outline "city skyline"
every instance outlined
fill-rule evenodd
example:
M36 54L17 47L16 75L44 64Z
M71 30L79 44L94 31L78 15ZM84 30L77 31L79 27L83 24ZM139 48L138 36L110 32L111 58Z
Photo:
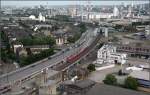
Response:
M150 4L149 0L104 0L83 0L70 0L66 1L56 0L0 0L1 6L0 14L1 18L0 23L0 33L1 37L0 46L1 51L0 54L0 95L84 95L136 95L149 95L150 83L150 16Z
M68 1L35 1L33 0L29 1L31 0L27 1L20 1L22 0L15 1L11 0L13 1L1 1L1 5L4 6L18 6L16 7L25 6L31 6L46 5L50 5L48 6L53 5L87 5L88 3L88 1L78 1L80 0L74 1L76 0ZM137 5L135 4L140 4L149 3L149 2L148 0L138 1L133 0L125 1L120 0L119 2L119 0L113 1L114 0L110 1L109 0L107 1L91 1L93 0L89 1L91 5L119 5L124 3L126 5L133 4Z

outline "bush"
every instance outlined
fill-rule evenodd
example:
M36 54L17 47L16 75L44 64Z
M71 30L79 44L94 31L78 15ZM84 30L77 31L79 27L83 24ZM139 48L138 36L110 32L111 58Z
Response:
M68 37L67 40L69 43L73 43L77 40L73 37Z
M82 33L84 33L87 29L85 24L84 23L80 23L82 24L79 24L81 34Z
M42 36L40 37L35 37L31 38L29 37L18 40L22 43L24 43L22 44L26 46L27 45L49 45L53 46L55 43L54 37L53 39L51 36Z
M105 84L114 85L118 84L117 83L117 80L115 76L111 74L108 74L103 81Z
M82 34L77 33L72 37L68 37L67 40L69 43L75 43L76 41L80 39L81 35Z
M95 71L95 65L93 64L89 64L87 68L90 72Z
M57 15L51 18L52 19L59 21L70 21L70 16L64 15Z
M29 65L35 62L43 59L54 54L54 49L52 48L49 49L41 51L39 54L33 54L29 56L20 58L20 66L22 67L28 65Z
M122 70L119 70L118 72L118 76L119 74L120 76L124 74L123 73Z
M105 44L103 43L99 43L98 47L97 45L98 49L99 49Z
M127 75L127 73L125 73L121 70L119 70L118 73L119 76Z
M131 77L127 77L125 81L125 84L124 84L126 88L133 89L133 90L137 90L138 84L137 80L135 78Z

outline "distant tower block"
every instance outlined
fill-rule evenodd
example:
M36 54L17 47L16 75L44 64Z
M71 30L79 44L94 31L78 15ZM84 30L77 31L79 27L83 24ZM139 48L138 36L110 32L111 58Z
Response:
M108 28L104 28L105 37L108 37Z
M45 17L41 15L43 14L39 13L38 19L40 20L38 21L45 21Z
M132 11L132 7L130 6L129 5L127 17L133 17Z
M91 9L91 0L87 0L87 19L89 20L91 18L89 18L92 7Z
M132 1L131 5L132 9L134 7L134 3Z
M51 17L52 15L52 9L48 9L48 16Z
M40 12L38 17L41 22L42 20L42 14Z
M119 9L115 6L113 11L113 15L116 17L119 16Z
M148 26L145 28L146 34L146 35L150 35L150 26Z

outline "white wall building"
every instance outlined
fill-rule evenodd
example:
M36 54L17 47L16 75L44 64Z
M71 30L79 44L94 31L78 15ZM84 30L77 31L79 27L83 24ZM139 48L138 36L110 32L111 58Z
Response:
M127 54L121 53L117 53L116 51L116 47L112 45L104 45L98 50L97 55L97 59L96 63L100 64L107 63L117 63L115 62L123 64L126 63Z
M38 18L37 18L33 15L29 16L28 19L33 20L37 20L45 22L45 17L43 16L42 15L40 12Z
M87 20L85 19L94 20L100 20L101 18L104 19L109 19L115 14L111 13L106 13L92 12L88 12L90 13L84 12L86 13L81 13L78 15L82 16L82 20Z
M34 20L37 18L33 15L32 15L28 17L30 18L28 19Z
M66 43L67 43L67 38L66 37L62 38L64 37L58 37L60 38L56 38L56 45L60 46Z
M108 37L108 28L104 28L104 31L105 37Z
M150 26L149 25L145 27L146 35L150 35Z

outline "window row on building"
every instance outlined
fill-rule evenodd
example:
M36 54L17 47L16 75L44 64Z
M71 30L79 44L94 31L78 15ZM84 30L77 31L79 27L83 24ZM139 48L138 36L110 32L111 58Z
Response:
M120 46L116 48L118 49L116 50L121 51L126 51L131 52L144 53L149 53L150 55L150 49L142 47L138 47L124 46Z

